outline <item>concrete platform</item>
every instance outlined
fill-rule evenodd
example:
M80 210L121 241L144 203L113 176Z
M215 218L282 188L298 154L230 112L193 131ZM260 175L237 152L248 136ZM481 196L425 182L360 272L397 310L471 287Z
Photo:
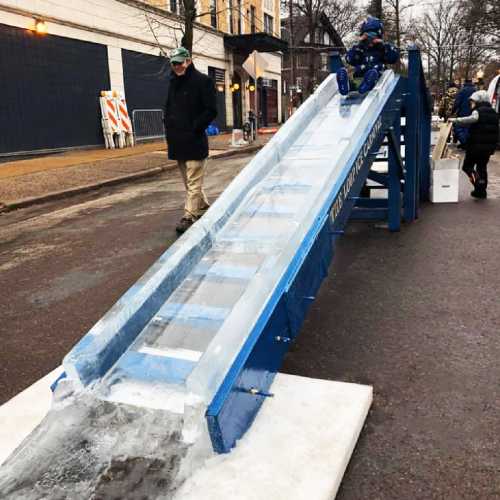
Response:
M372 401L372 387L307 378L290 375L278 374L272 388L275 397L267 399L250 430L230 454L214 456L185 483L176 495L175 499L222 499L235 498L234 493L238 490L238 498L244 500L297 500L307 498L318 500L329 500L335 497ZM51 397L50 385L61 372L58 368L0 407L0 463L4 461L28 434L38 425L49 409Z

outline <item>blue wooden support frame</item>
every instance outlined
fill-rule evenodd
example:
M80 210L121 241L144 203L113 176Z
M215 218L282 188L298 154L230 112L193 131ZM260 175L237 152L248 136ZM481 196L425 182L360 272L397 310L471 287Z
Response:
M430 183L430 143L431 115L430 100L425 81L419 48L412 46L409 50L408 78L401 78L401 96L395 103L398 113L393 122L386 132L387 139L381 143L389 147L389 158L373 158L374 163L388 162L388 173L370 171L368 178L388 189L388 197L386 202L387 210L383 210L378 201L367 199L362 202L358 201L352 215L352 220L387 220L390 231L399 231L401 223L401 208L405 222L412 222L418 217L419 203L428 199ZM405 145L405 156L401 156L401 145ZM401 125L401 116L406 118L406 125Z
M431 131L432 109L432 101L428 90L425 85L425 81L422 67L420 67L422 73L420 81L422 97L421 105L420 152L420 160L421 164L420 169L421 173L420 188L420 201L428 201L429 199L431 179L431 163L430 159L431 155Z
M287 272L280 281L235 361L208 407L206 417L214 451L221 453L228 452L251 424L263 401L270 396L269 389L291 342L296 338L310 305L314 299L334 254L335 243L350 219L388 220L389 229L397 232L400 228L402 208L406 209L410 217L416 216L420 179L426 176L419 171L425 167L425 162L419 162L419 154L426 145L419 128L423 120L421 90L426 87L422 78L420 54L415 48L410 58L410 79L399 78L379 117L360 146L358 155L347 161L343 184L332 187L332 197L327 201L315 223L304 239L302 246L291 262ZM388 187L389 196L384 200L359 197L368 176ZM384 140L389 144L388 173L384 174L369 171ZM330 59L330 70L335 73L342 64L339 54L335 52ZM406 148L405 158L401 158L400 147L402 131ZM404 129L400 123L403 106L406 110L407 121Z
M406 170L405 174L404 205L404 218L408 223L418 218L419 202L428 200L430 184L430 143L431 121L431 106L429 94L425 84L425 79L422 64L420 50L415 46L411 46L408 53L408 70L407 89L405 103L406 112L405 143Z
M419 189L418 182L418 132L419 122L418 109L419 105L418 84L419 71L416 62L419 54L414 50L410 49L408 56L409 61L408 70L407 90L405 102L406 115L405 150L405 179L403 208L404 218L407 223L413 221L417 218L418 206L417 193Z
M388 173L383 173L370 170L367 178L380 184L388 190L388 199L370 198L359 198L356 202L356 208L351 215L351 220L388 220L389 231L399 231L401 222L401 199L402 181L404 178L404 162L400 152L401 120L401 115L400 106L396 106L392 111L394 118L392 123L385 131L385 135L383 140L388 146L389 152L387 160L380 160L388 163ZM402 101L402 97L398 95L395 99L395 103L400 104ZM371 161L376 162L378 158L375 158Z
M372 180L380 184L386 188L388 188L389 183L388 174L378 172L374 171L370 171L368 177L368 179ZM369 201L371 200L367 198L368 202Z
M400 230L401 220L401 181L404 175L404 164L401 158L400 151L400 125L401 117L399 109L394 120L393 125L388 132L389 151L388 162L388 222L389 230L393 232Z
M382 112L367 135L366 142L360 144L359 153L351 158L345 166L345 181L333 187L331 196L327 201L314 225L305 237L301 248L293 260L286 274L278 284L274 293L224 380L207 410L206 417L214 451L220 453L228 452L251 424L262 403L269 395L269 389L292 340L296 338L307 312L319 289L322 280L326 277L328 268L334 254L335 241L340 236L352 213L356 211L354 207L360 199L359 195L370 171L371 164L399 110L402 85L398 81ZM369 209L372 216L387 218L389 208L385 205Z

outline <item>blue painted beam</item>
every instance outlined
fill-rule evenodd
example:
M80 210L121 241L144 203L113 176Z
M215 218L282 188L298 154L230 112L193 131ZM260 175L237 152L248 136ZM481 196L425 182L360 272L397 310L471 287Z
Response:
M420 189L420 201L429 201L431 175L430 155L431 145L431 125L432 115L427 100L423 100L421 128L421 149L420 158L421 164L420 168L421 172ZM423 91L427 94L427 90L424 85ZM422 75L422 81L424 78Z
M355 208L352 212L350 218L352 220L364 221L377 220L386 220L388 217L388 208L375 208L367 209Z
M404 164L400 154L400 146L399 141L400 135L400 126L401 118L398 112L395 118L393 127L390 127L388 137L389 141L389 151L388 166L389 170L388 177L388 227L391 232L395 232L400 230L401 220L401 180L404 175Z
M387 174L379 173L381 172L370 171L368 178L369 179L382 185L387 188L389 179Z
M408 222L414 221L418 216L418 208L420 197L420 181L421 173L420 156L421 152L419 134L423 133L419 130L422 125L422 89L425 87L422 81L423 75L420 53L417 47L413 46L408 50L408 71L407 90L405 102L406 114L406 120L405 141L406 145L405 162L406 169L405 178L404 201L403 211L405 220Z
M253 420L269 389L273 379L290 344L276 339L294 339L299 331L308 309L326 273L334 252L333 244L338 233L342 231L349 219L360 192L368 176L373 159L373 153L377 152L384 137L384 124L394 122L394 103L399 93L396 87L381 114L367 135L365 144L361 143L357 153L346 165L343 183L333 186L331 195L323 207L286 274L281 281L237 359L207 410L207 419L214 449L220 453L229 451ZM378 214L387 217L387 208L381 208Z
M355 208L387 208L388 206L388 200L384 198L361 198L357 200L355 204Z

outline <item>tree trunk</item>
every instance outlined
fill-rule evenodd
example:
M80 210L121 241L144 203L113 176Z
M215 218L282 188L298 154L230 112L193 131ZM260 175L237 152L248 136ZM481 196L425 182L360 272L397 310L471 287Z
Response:
M437 55L436 61L437 67L437 81L438 87L440 90L442 96L444 92L442 78L441 76L442 64L441 52L439 48Z
M399 51L401 47L401 40L400 19L400 15L399 0L395 0L395 12L396 44ZM396 71L400 72L401 70L401 58L399 58L396 64Z
M290 84L294 87L296 84L295 58L294 53L294 45L293 22L293 0L289 0L289 47L290 69Z
M184 20L184 34L181 43L181 45L192 53L193 40L194 22L196 15L196 9L194 0L183 0L184 7L185 11Z
M311 12L309 18L309 40L311 47L308 52L309 52L308 58L309 62L309 67L311 71L308 84L308 92L310 96L313 93L314 89L314 81L316 77L315 64L315 52L313 48L315 39L315 21L313 12Z
M449 76L449 80L450 82L454 81L454 76L455 56L455 50L454 43L451 49L450 60Z
M472 46L473 40L472 28L468 39L469 46L467 50L467 54L465 72L465 79L467 79L471 78L471 75L470 75L472 67L472 56L473 50Z
M378 18L382 20L382 0L371 0L368 9L368 14Z
M400 21L400 17L399 0L395 0L395 13L396 33L396 40L397 48L400 49L401 45Z

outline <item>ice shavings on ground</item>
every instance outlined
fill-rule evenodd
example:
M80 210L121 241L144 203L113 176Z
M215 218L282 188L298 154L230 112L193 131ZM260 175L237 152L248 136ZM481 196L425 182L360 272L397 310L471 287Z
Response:
M53 407L42 422L5 463L0 469L0 498L35 500L50 498L55 499L165 498L169 498L189 473L213 453L209 441L202 410L196 407L186 408L186 417L161 410L107 402L96 398L92 391L77 392L76 398L64 380L59 385Z

